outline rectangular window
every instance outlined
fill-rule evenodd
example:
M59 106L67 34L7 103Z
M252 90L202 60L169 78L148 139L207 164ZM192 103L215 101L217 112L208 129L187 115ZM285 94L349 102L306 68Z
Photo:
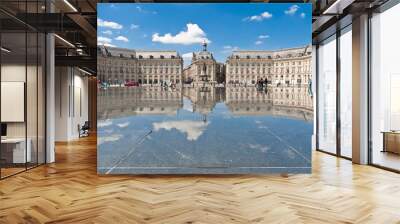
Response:
M400 34L397 29L400 18L400 3L379 14L375 14L371 19L371 31L372 35L371 39L372 43L371 66L372 67L370 83L371 87L370 108L371 131L372 151L370 155L373 164L397 170L400 170L400 102L399 98L400 94L400 68L398 55L400 51Z
M340 144L341 142L340 149L341 155L350 158L352 157L352 34L351 25L345 29L341 31L340 42L340 123Z
M336 37L335 35L325 41L319 46L318 51L318 99L317 105L319 110L317 111L319 120L318 123L318 149L332 153L336 153Z

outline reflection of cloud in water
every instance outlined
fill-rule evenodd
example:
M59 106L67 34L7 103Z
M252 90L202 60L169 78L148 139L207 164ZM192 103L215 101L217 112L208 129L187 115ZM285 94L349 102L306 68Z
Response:
M116 125L120 127L120 128L124 128L128 126L130 123L131 122L124 122L126 123L121 123Z
M255 120L256 125L257 124L261 124L262 122L258 120Z
M288 156L290 159L294 159L296 156L296 155L292 150L288 149L286 150L288 155Z
M112 142L120 140L123 136L124 135L115 134L113 135L106 136L100 137L98 137L98 145L100 145L107 142Z
M101 120L97 122L99 123L96 125L100 128L101 127L106 127L111 125L114 123L109 119L105 120Z
M198 139L202 134L205 130L209 123L210 122L208 122L184 120L182 121L169 121L163 122L153 123L153 126L155 131L159 131L160 129L164 129L168 131L173 130L171 129L176 129L182 133L187 134L187 140L192 141L194 141Z
M194 111L192 102L191 101L191 100L184 98L183 99L183 104L182 109L186 110L187 111L192 112Z
M249 148L253 149L257 149L261 151L262 152L267 152L270 148L269 146L265 146L258 144L249 144Z
M107 129L103 130L100 130L104 133L105 133L109 134L114 132L114 130L112 129Z

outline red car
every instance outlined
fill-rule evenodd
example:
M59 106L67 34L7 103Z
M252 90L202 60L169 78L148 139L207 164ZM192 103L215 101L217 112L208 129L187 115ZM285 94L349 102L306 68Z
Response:
M129 87L135 86L139 86L139 83L134 81L126 81L124 85L124 86Z

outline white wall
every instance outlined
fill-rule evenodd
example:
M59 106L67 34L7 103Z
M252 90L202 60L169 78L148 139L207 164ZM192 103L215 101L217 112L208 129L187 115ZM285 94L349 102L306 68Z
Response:
M78 124L83 125L88 119L88 78L82 75L84 74L75 68L69 67L56 67L55 100L55 141L68 141L76 139L79 137L78 128ZM80 104L82 108L79 108Z

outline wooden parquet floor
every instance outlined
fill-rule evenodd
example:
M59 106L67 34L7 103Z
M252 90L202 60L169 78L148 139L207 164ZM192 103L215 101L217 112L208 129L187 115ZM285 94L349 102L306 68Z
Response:
M95 136L67 144L57 144L56 163L40 167L7 179L0 181L0 223L119 223L163 223L170 224L209 223L214 224L237 223L368 223L375 224L400 223L400 175L368 166L351 165L351 162L318 152L313 153L313 175L276 175L256 176L246 175L224 176L97 176L96 171L96 147Z

